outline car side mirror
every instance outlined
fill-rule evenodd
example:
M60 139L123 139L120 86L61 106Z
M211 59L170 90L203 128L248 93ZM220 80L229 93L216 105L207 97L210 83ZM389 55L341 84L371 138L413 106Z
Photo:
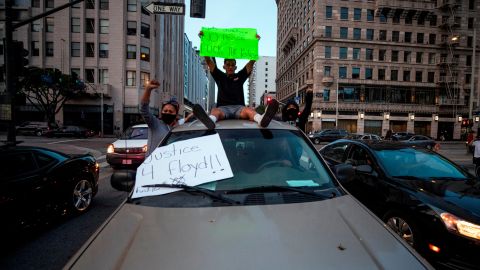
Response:
M353 181L353 180L355 176L355 170L351 164L339 164L334 167L337 178L341 183L347 183Z
M135 183L135 179L136 173L134 170L118 170L113 173L110 180L111 184L112 187L117 190L120 191L130 192L133 188Z
M373 168L369 165L360 165L356 167L356 171L360 173L371 174L373 172Z

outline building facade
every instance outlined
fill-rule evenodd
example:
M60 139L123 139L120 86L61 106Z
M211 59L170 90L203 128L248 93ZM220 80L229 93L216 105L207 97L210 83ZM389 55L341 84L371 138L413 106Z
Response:
M255 63L253 68L252 73L249 78L248 95L248 105L251 107L256 107L263 103L261 102L262 96L266 93L275 93L276 89L275 79L276 75L276 58L272 56L260 56L258 60Z
M183 72L184 80L184 102L187 107L191 111L193 104L200 104L204 109L208 109L209 98L209 88L208 71L206 67L204 59L199 55L199 51L196 47L192 47L192 43L184 33L184 74Z
M478 29L480 14L480 0L402 0L336 1L330 0L314 1L310 0L292 1L277 0L278 15L277 44L277 99L286 100L293 97L297 83L301 93L309 88L314 90L314 101L308 130L317 130L335 127L346 129L350 132L384 134L390 129L395 132L408 131L437 138L444 132L448 139L458 139L467 131L462 126L462 119L469 118L471 99L474 111L478 111L480 97L479 84L479 64L475 65L474 54L478 55L479 34L475 37L474 29Z
M13 34L14 40L22 41L29 54L30 65L45 68L58 69L67 74L77 73L87 86L88 97L69 101L57 115L56 120L64 124L80 124L100 131L100 113L104 108L104 133L110 133L123 130L129 126L143 121L139 113L139 102L143 93L144 84L152 79L158 80L162 87L151 94L151 110L157 115L163 101L175 97L181 104L183 100L183 43L184 21L182 16L160 15L152 15L142 7L141 1L133 0L86 0L81 3L53 14L17 29ZM32 17L69 2L68 0L51 0L45 1L34 0L30 1L14 1L15 8L24 10L23 14L27 13L27 17ZM44 120L31 104L19 107L16 120Z

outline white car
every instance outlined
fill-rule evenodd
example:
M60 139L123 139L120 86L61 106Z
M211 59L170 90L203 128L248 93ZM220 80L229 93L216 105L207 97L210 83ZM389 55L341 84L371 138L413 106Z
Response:
M148 130L148 126L145 124L140 124L129 127L120 138L108 146L107 151L106 159L109 164L113 167L135 167L140 165L144 161L147 150Z

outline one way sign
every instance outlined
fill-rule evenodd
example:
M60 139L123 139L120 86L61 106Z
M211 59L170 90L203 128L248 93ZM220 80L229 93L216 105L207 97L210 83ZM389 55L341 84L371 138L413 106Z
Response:
M169 3L157 2L153 2L146 6L145 7L146 10L153 14L163 14L180 15L184 15L185 13L185 4L179 3Z

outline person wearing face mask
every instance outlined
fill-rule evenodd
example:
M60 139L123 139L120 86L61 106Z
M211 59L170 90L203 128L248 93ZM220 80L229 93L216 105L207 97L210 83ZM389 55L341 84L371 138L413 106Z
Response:
M303 111L299 114L299 105L293 100L288 101L285 105L282 110L282 120L296 126L305 133L305 129L308 118L310 114L313 100L313 90L309 88L306 92L305 103L305 107Z
M142 97L141 102L140 111L142 116L147 124L149 128L148 132L148 136L147 151L146 156L148 156L153 152L160 142L169 131L178 124L177 116L179 109L179 104L173 99L162 104L160 118L155 117L149 110L150 96L152 91L160 86L159 81L153 80L146 84L144 93Z

